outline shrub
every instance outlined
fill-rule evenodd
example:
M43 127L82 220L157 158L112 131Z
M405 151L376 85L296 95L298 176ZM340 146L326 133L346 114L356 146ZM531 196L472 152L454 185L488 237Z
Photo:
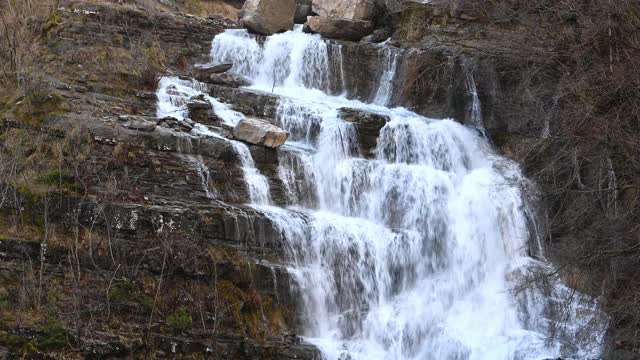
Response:
M173 332L176 334L184 333L192 329L192 318L191 316L185 307L180 307L178 310L167 318L167 323Z

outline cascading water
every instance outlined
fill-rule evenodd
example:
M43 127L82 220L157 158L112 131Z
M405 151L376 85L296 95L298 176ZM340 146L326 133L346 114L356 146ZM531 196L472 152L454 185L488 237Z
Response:
M286 208L271 206L268 196L252 196L253 207L264 213L280 229L290 262L289 269L302 293L306 339L318 346L326 359L543 359L561 356L579 358L598 357L602 338L594 338L590 326L597 325L600 312L586 297L569 290L555 279L546 278L547 286L532 285L516 293L509 291L535 271L549 266L526 255L531 234L527 193L528 183L514 163L494 154L487 142L471 130L451 120L430 120L404 109L384 107L389 89L379 89L380 104L368 104L329 94L330 85L328 73L340 67L330 63L326 43L318 36L295 31L274 35L261 41L241 30L229 30L213 39L212 63L233 62L233 71L252 79L254 89L274 92L281 97L275 121L290 132L289 142L279 149L280 165L279 174L293 206ZM375 159L360 157L356 127L338 117L341 106L387 115L390 119L378 138ZM562 316L564 322L554 321L554 312L569 304ZM394 74L395 58L383 74ZM255 181L245 172L247 182Z
M385 48L386 65L384 71L379 81L379 85L373 101L376 104L385 106L390 103L393 87L393 81L395 77L399 53L398 51L391 48Z
M201 96L211 104L215 112L223 121L227 125L234 126L245 116L240 113L231 110L228 105L220 102L206 94L206 84L191 80L183 80L176 77L164 77L160 79L157 93L158 101L157 118L163 118L168 116L183 121L187 116L188 111L186 106L192 97ZM250 198L253 203L265 205L270 203L269 186L267 178L258 172L248 147L242 142L229 140L241 162ZM228 141L211 130L198 123L194 129L195 133L207 136L213 136ZM203 185L207 196L211 196L207 185L203 180ZM198 172L202 173L202 168L198 165ZM208 169L206 175L208 183Z
M468 118L470 125L482 130L484 127L482 116L481 106L479 98L475 81L472 73L468 70L466 80L467 90L471 96L472 100L468 114L467 118Z

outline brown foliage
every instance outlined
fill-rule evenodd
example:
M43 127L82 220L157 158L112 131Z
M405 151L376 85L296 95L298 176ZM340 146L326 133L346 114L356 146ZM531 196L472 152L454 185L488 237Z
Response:
M550 212L550 227L548 237L548 250L559 265L567 270L590 274L589 281L581 281L582 290L601 296L612 319L612 338L639 344L640 312L636 304L640 298L640 280L637 269L640 262L640 160L640 96L640 2L627 0L597 1L520 1L493 0L489 1L467 1L465 6L496 26L525 25L532 43L538 43L551 50L549 59L530 55L530 70L521 78L522 88L530 90L529 99L542 100L541 112L512 115L536 117L538 122L547 121L546 128L539 138L522 141L514 139L510 144L515 156L526 166L528 171L543 187ZM532 83L541 78L552 79L555 85L539 80L537 89Z
M1 0L0 5L0 85L5 91L18 88L27 94L32 93L36 94L41 93L42 79L44 75L44 70L39 59L42 54L42 46L40 40L44 26L43 20L47 20L53 13L57 2L53 0ZM7 93L1 95L12 95Z

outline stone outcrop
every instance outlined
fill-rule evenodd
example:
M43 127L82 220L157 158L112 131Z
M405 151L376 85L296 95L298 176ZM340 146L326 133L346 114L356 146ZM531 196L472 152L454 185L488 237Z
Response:
M308 16L312 15L312 0L297 0L296 9L294 18L294 22L298 24L302 24L306 22Z
M352 41L358 41L373 31L373 24L371 21L363 20L354 20L338 18L330 18L319 16L312 16L308 18L304 31L318 33L325 37L329 38Z
M125 128L147 132L153 131L157 127L156 122L141 116L137 116L125 115L119 117L119 120L125 122L122 124Z
M321 17L331 19L362 20L370 20L375 16L376 5L374 0L313 0L312 8L314 13L318 14Z
M247 0L242 9L240 16L240 21L245 27L254 32L265 35L269 35L280 32L291 30L293 26L296 7L296 0Z
M275 148L279 147L284 144L284 143L288 137L288 132L276 126L265 121L254 118L246 118L239 122L234 129L233 134L235 138L252 144Z
M256 90L232 88L223 86L213 85L209 87L209 95L227 103L233 104L233 109L249 116L256 116L268 119L272 119L276 116L279 97L270 93Z
M391 29L387 28L384 28L380 29L376 29L372 34L367 36L362 39L362 41L368 42L379 43L384 41L390 38L392 34L392 33Z
M390 119L385 115L359 109L349 108L339 108L339 116L342 120L353 123L357 130L361 155L367 157L372 156L377 144L377 139L380 131Z
M222 73L220 74L211 74L203 81L211 84L222 85L230 87L236 87L247 86L251 84L251 81L244 77L240 75L228 73Z
M206 82L210 75L214 74L218 74L225 73L233 67L233 63L223 63L219 64L214 65L208 64L207 65L195 66L193 72L193 77L198 80Z
M187 104L188 114L189 118L194 121L200 123L204 124L209 123L209 115L212 110L212 105L208 102L200 98L192 98L190 102Z

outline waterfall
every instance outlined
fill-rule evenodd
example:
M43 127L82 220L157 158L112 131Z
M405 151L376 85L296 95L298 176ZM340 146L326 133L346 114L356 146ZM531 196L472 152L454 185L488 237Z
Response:
M385 106L389 104L391 98L393 87L393 81L395 77L399 52L390 48L385 48L386 67L380 79L378 88L374 98L373 103Z
M210 172L208 168L204 162L201 155L197 155L199 156L194 156L190 157L190 159L196 169L201 181L201 185L206 197L209 199L215 199L219 197L216 191L212 191L209 185L210 177Z
M259 205L268 205L271 201L269 190L269 186L267 178L259 172L255 165L254 161L249 150L248 146L243 143L236 141L231 141L232 144L241 161L242 169L244 173L244 178L247 184L251 203Z
M471 106L468 112L469 113L468 118L471 125L479 129L484 129L484 126L482 117L481 104L478 95L476 84L471 70L467 69L466 83L467 89L472 99Z
M157 116L159 118L170 116L182 121L187 117L188 111L186 105L193 96L201 96L212 105L216 115L220 117L224 124L234 126L245 116L233 110L226 104L220 102L206 93L206 84L193 80L183 80L176 77L164 77L160 79L157 94L158 99ZM240 160L251 202L255 204L265 205L271 203L268 180L264 175L260 174L256 167L248 146L242 142L226 139L201 124L197 124L192 131L195 134L214 137L230 142ZM208 184L209 172L200 173L202 178L206 178ZM213 197L208 191L207 183L207 197Z
M327 44L317 35L303 34L299 29L261 39L240 30L229 30L213 39L211 62L234 62L234 71L251 79L253 89L272 92L281 97L275 121L291 133L288 143L279 150L279 173L291 207L270 206L266 181L261 174L244 172L252 190L253 207L267 216L278 227L288 258L287 267L301 292L305 339L317 345L326 359L541 359L563 357L583 358L600 356L602 337L590 327L602 325L597 303L563 285L556 277L546 277L519 291L512 291L537 273L551 272L550 265L529 257L527 244L535 228L529 226L533 212L526 209L527 181L516 163L497 155L488 143L473 130L451 120L429 119L402 108L387 108L398 55L390 54L373 104L330 95L329 79L343 76L329 73L343 65L330 64ZM339 109L345 107L386 115L390 120L380 132L373 160L359 157L357 126L340 118ZM469 77L469 92L477 98L474 79ZM479 116L480 104L474 100L472 115ZM242 167L256 169L247 162Z

